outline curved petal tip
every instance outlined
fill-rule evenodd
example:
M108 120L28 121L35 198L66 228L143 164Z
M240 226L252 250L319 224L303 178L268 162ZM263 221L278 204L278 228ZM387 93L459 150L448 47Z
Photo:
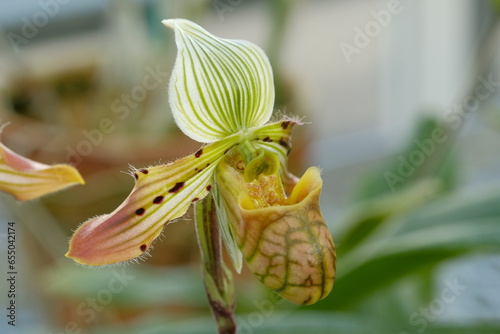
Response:
M0 190L11 194L18 200L22 201L34 199L50 193L56 192L67 187L78 184L86 184L78 171L72 166L63 164L53 165L47 165L26 158L14 152L0 143Z

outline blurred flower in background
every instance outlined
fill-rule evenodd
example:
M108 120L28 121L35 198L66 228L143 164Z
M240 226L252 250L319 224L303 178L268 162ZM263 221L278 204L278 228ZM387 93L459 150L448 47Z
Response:
M76 169L71 166L62 164L50 166L27 159L17 154L6 147L0 141L0 190L13 195L16 199L21 201L34 199L57 191L76 184L84 184L84 181Z
M266 47L274 72L277 92L275 112L303 116L310 125L295 130L290 165L294 174L302 174L307 165L320 165L324 179L322 203L324 217L337 243L338 271L333 294L307 309L288 304L253 280L246 270L237 280L237 319L242 333L400 333L495 333L500 330L499 309L500 243L499 72L498 68L500 32L497 1L288 1L213 0L165 1L14 1L3 1L0 13L0 119L12 124L2 132L2 142L16 153L44 164L69 163L79 169L88 184L20 205L8 195L0 194L0 268L6 273L7 221L16 221L19 275L17 287L18 333L210 333L216 330L207 311L193 229L188 217L170 226L156 246L154 257L141 264L97 270L79 267L64 257L71 228L91 215L113 211L126 197L133 182L124 172L130 165L156 165L196 151L198 144L180 134L169 114L166 87L176 52L173 37L160 24L162 18L186 17L223 38L241 38ZM7 280L1 278L0 294L7 295ZM3 315L1 332L12 332Z

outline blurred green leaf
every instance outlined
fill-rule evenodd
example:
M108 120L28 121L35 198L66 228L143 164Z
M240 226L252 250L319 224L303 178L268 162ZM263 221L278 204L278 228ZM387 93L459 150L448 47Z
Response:
M43 286L47 293L63 298L85 301L87 297L95 297L103 289L109 289L113 294L112 302L114 306L119 307L135 308L150 307L154 305L171 305L180 304L206 308L206 299L202 281L198 267L182 267L163 269L154 268L143 264L139 266L109 267L92 270L87 267L71 265L65 265L48 269L42 277ZM113 290L119 291L114 294Z
M500 0L491 0L491 1L497 12L499 12L500 10Z
M308 333L321 334L339 333L344 334L386 334L390 332L396 332L390 326L384 325L372 319L362 318L346 314L341 314L321 312L308 312L281 314L281 313L266 314L256 312L248 314L241 314L237 318L239 328L238 333L243 334L247 333L298 334ZM213 322L210 318L199 318L193 320L172 322L150 319L146 322L140 322L126 329L115 330L111 329L104 329L90 334L112 334L116 333L125 334L139 333L144 334L211 334L215 333L215 328Z
M453 132L445 122L429 116L421 120L417 127L414 135L410 137L410 141L402 151L388 158L391 160L385 164L380 168L368 173L361 185L356 199L364 199L375 198L382 195L398 192L418 181L424 179L438 179L442 184L443 191L452 189L456 185L458 164L455 163L455 159L450 149L453 143ZM401 161L409 162L408 175L400 173L401 166L405 164ZM402 181L393 181L392 186L388 180L393 178L387 175L394 175L397 179L402 178ZM415 156L424 156L420 164L420 157L412 164L414 154Z
M438 181L432 180L424 180L398 193L393 193L362 202L353 209L339 229L335 233L335 238L336 242L339 247L339 253L344 255L356 247L374 232L388 222L399 216L406 214L410 211L416 209L438 193L440 189L440 185Z
M500 189L479 191L483 196L472 194L465 196L456 195L440 199L423 207L407 217L398 219L384 228L377 230L368 237L364 243L342 257L342 245L339 246L338 274L333 292L330 296L312 307L324 309L353 309L376 291L412 274L422 273L444 261L471 252L500 252L500 226L499 222L500 212Z
M268 315L256 312L252 314L245 314L238 316L239 334L302 334L306 333L323 334L387 334L391 333L398 334L407 332L412 334L418 332L419 327L410 327L407 321L399 322L403 319L395 319L391 322L382 322L372 317L363 317L353 314L329 312L306 312L282 314L276 313ZM212 320L207 317L194 319L187 321L176 321L168 322L159 317L155 318L148 318L124 328L105 328L89 333L93 334L186 334L210 334L215 333L215 328ZM465 326L434 324L430 323L424 333L433 334L496 334L500 329L500 324Z

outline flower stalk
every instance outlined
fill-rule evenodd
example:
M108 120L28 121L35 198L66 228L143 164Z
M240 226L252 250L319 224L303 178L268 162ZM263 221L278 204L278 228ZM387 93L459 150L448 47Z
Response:
M204 282L210 308L217 324L219 334L231 334L236 333L236 323L234 317L234 286L231 272L225 264L222 258L222 249L221 245L222 241L216 211L216 207L213 198L209 195L204 200L197 202L194 206L197 236L201 254Z

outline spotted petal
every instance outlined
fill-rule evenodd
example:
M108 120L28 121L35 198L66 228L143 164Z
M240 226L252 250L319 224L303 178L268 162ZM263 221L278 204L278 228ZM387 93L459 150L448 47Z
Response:
M143 169L135 170L134 175L137 180L134 188L129 196L114 212L94 218L86 222L78 228L72 238L67 256L82 264L93 265L101 265L121 262L139 257L147 251L153 242L160 234L165 224L185 214L190 204L205 197L212 188L213 178L213 173L217 164L227 151L238 141L239 137L235 135L204 147L195 153L171 163Z
M62 189L77 184L85 184L84 180L75 168L71 166L63 164L52 165L52 166L40 163L26 158L14 152L0 142L0 190L11 194L19 201L30 200Z
M183 19L163 20L165 25L174 29L178 52L169 87L170 104L177 124L186 135L200 142L212 142L243 130L265 124L270 118L274 102L274 91L272 70L267 57L259 47L247 41L218 38L194 23Z

